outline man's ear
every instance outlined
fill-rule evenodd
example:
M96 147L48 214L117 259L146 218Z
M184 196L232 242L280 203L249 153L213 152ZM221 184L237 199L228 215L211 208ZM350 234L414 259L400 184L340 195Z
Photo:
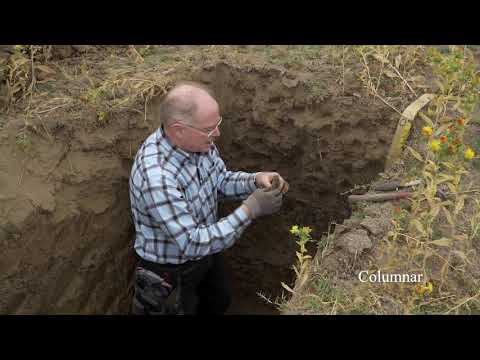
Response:
M180 138L184 137L183 136L184 131L183 127L176 123L175 123L170 126L171 130L175 137Z

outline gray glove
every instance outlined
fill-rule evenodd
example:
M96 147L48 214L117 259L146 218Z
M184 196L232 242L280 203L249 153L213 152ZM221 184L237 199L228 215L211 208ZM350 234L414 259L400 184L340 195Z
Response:
M272 190L266 189L258 189L253 192L246 200L242 203L247 206L251 212L252 218L256 218L262 216L273 214L279 210L282 204L282 197L281 189L277 188Z

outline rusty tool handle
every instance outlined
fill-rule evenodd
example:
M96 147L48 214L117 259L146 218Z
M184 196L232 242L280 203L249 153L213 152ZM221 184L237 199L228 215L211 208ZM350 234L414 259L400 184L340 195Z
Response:
M348 196L348 201L352 203L352 202L365 201L372 201L374 202L379 201L383 201L399 199L406 198L411 196L414 194L411 192L400 192L394 191L396 192L388 192L376 194L353 195Z

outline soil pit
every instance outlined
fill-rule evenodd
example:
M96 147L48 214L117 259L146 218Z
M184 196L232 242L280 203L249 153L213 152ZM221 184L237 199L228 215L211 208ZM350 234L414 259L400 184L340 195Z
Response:
M301 84L289 83L282 77L279 70L272 69L268 72L247 73L220 63L208 71L202 71L197 78L211 87L217 97L225 119L218 147L229 169L248 171L278 171L290 184L290 190L284 199L284 204L279 214L255 221L231 249L226 251L226 257L231 273L234 298L229 314L274 314L278 311L257 295L259 291L274 300L284 292L281 281L293 286L294 274L292 267L296 260L297 245L289 230L293 224L313 227L313 238L318 239L327 228L330 221L342 222L351 215L345 197L338 194L358 184L369 182L382 170L395 123L387 118L392 114L380 104L373 104L350 97L327 97L318 103L308 103L309 89ZM221 213L226 214L239 204L221 204ZM326 75L325 84L330 82Z
M337 79L328 69L312 74L293 73L274 67L241 68L223 62L200 67L189 79L200 81L210 86L216 95L224 119L218 144L222 157L230 170L255 171L278 171L291 185L280 214L255 221L233 247L225 252L231 273L234 298L229 314L273 314L277 311L257 295L259 291L274 299L282 293L281 281L292 284L297 246L289 230L293 224L312 227L312 236L318 240L331 221L341 222L350 215L346 199L339 194L355 185L368 182L382 170L388 147L396 125L396 114L378 100L351 95L361 87L353 77L343 91L339 91ZM158 125L149 117L146 123L143 114L125 112L112 118L100 129L90 130L70 119L68 114L51 118L44 125L55 139L54 145L45 138L32 134L32 147L36 149L34 155L26 156L16 150L15 139L20 127L13 119L4 128L6 142L0 147L13 155L0 160L0 177L10 195L0 207L0 250L7 261L1 264L3 286L0 292L0 313L128 313L132 291L133 251L132 227L129 208L128 180L134 155L141 143ZM226 214L239 204L223 204L220 212ZM312 75L322 87L312 92ZM22 189L16 187L22 178Z

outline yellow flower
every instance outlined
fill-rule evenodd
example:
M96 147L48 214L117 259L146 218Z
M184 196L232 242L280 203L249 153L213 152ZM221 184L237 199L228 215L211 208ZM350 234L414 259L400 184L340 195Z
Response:
M439 151L440 149L440 142L437 140L432 140L430 146L432 151L435 152Z
M425 135L427 137L431 136L433 132L433 129L431 127L425 126L427 127L423 127L422 130L423 135Z
M307 226L308 227L302 227L302 232L308 235L312 230L311 228Z
M475 151L470 148L469 148L465 151L464 155L465 159L470 160L474 158L475 156Z
M433 289L433 284L430 282L428 282L425 287L426 293L428 294L432 293Z
M290 232L293 234L297 234L299 231L299 227L296 225L295 225L291 227Z
M415 290L419 295L423 295L432 293L433 289L433 284L430 282L428 282L424 285L420 285L416 286Z

